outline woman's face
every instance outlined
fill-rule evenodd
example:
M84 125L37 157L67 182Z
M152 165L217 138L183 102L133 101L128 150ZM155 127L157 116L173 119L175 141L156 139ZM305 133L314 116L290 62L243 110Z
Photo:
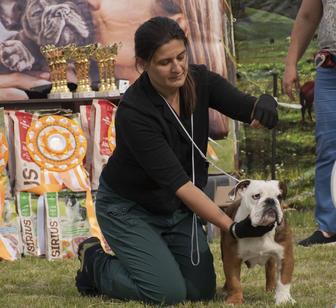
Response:
M116 59L115 75L117 79L127 79L133 82L139 75L135 69L134 44L134 34L137 28L145 21L152 17L153 17L153 7L156 0L143 0L139 1L129 0L88 0L90 5L95 26L97 41L103 44L116 43L122 42L122 46Z
M188 70L187 57L187 53L186 48L182 40L173 39L156 50L152 58L149 62L144 65L144 69L146 70L151 81L153 85L159 92L163 94L176 91L178 88L182 87L185 82Z

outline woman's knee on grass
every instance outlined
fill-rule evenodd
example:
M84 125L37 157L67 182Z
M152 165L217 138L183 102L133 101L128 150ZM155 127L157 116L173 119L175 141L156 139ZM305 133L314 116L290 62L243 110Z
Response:
M159 304L171 305L180 303L186 300L187 294L185 283L183 279L177 279L173 280L169 278L162 277L160 283L153 284L147 283L147 287L142 286L140 293L142 294L144 303L145 302Z

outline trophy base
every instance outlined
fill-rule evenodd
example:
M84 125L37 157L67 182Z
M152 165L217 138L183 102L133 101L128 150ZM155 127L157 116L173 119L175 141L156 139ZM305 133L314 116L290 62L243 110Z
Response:
M96 92L92 91L89 91L85 92L75 92L73 95L74 98L92 98L96 97Z
M73 97L72 92L61 92L59 93L49 93L48 96L49 99L69 99Z
M107 91L102 91L96 92L96 97L111 97L120 96L120 94L119 90L111 90Z

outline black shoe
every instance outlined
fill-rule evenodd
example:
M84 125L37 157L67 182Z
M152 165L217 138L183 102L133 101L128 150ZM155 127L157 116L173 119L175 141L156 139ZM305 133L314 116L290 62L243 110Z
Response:
M78 259L80 260L81 266L77 273L75 280L76 280L76 286L78 290L82 295L87 296L95 296L100 295L98 291L95 287L94 280L93 265L96 254L103 252L103 249L98 238L94 237L90 237L79 244L78 251Z
M307 247L312 245L321 244L336 244L336 234L330 237L329 238L324 236L322 232L319 230L317 230L309 237L305 239L298 242L298 245Z

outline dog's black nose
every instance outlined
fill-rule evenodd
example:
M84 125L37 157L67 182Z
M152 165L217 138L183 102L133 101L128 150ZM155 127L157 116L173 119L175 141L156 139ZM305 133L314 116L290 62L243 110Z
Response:
M265 199L265 206L269 207L273 207L276 206L275 200L272 198L269 198Z

